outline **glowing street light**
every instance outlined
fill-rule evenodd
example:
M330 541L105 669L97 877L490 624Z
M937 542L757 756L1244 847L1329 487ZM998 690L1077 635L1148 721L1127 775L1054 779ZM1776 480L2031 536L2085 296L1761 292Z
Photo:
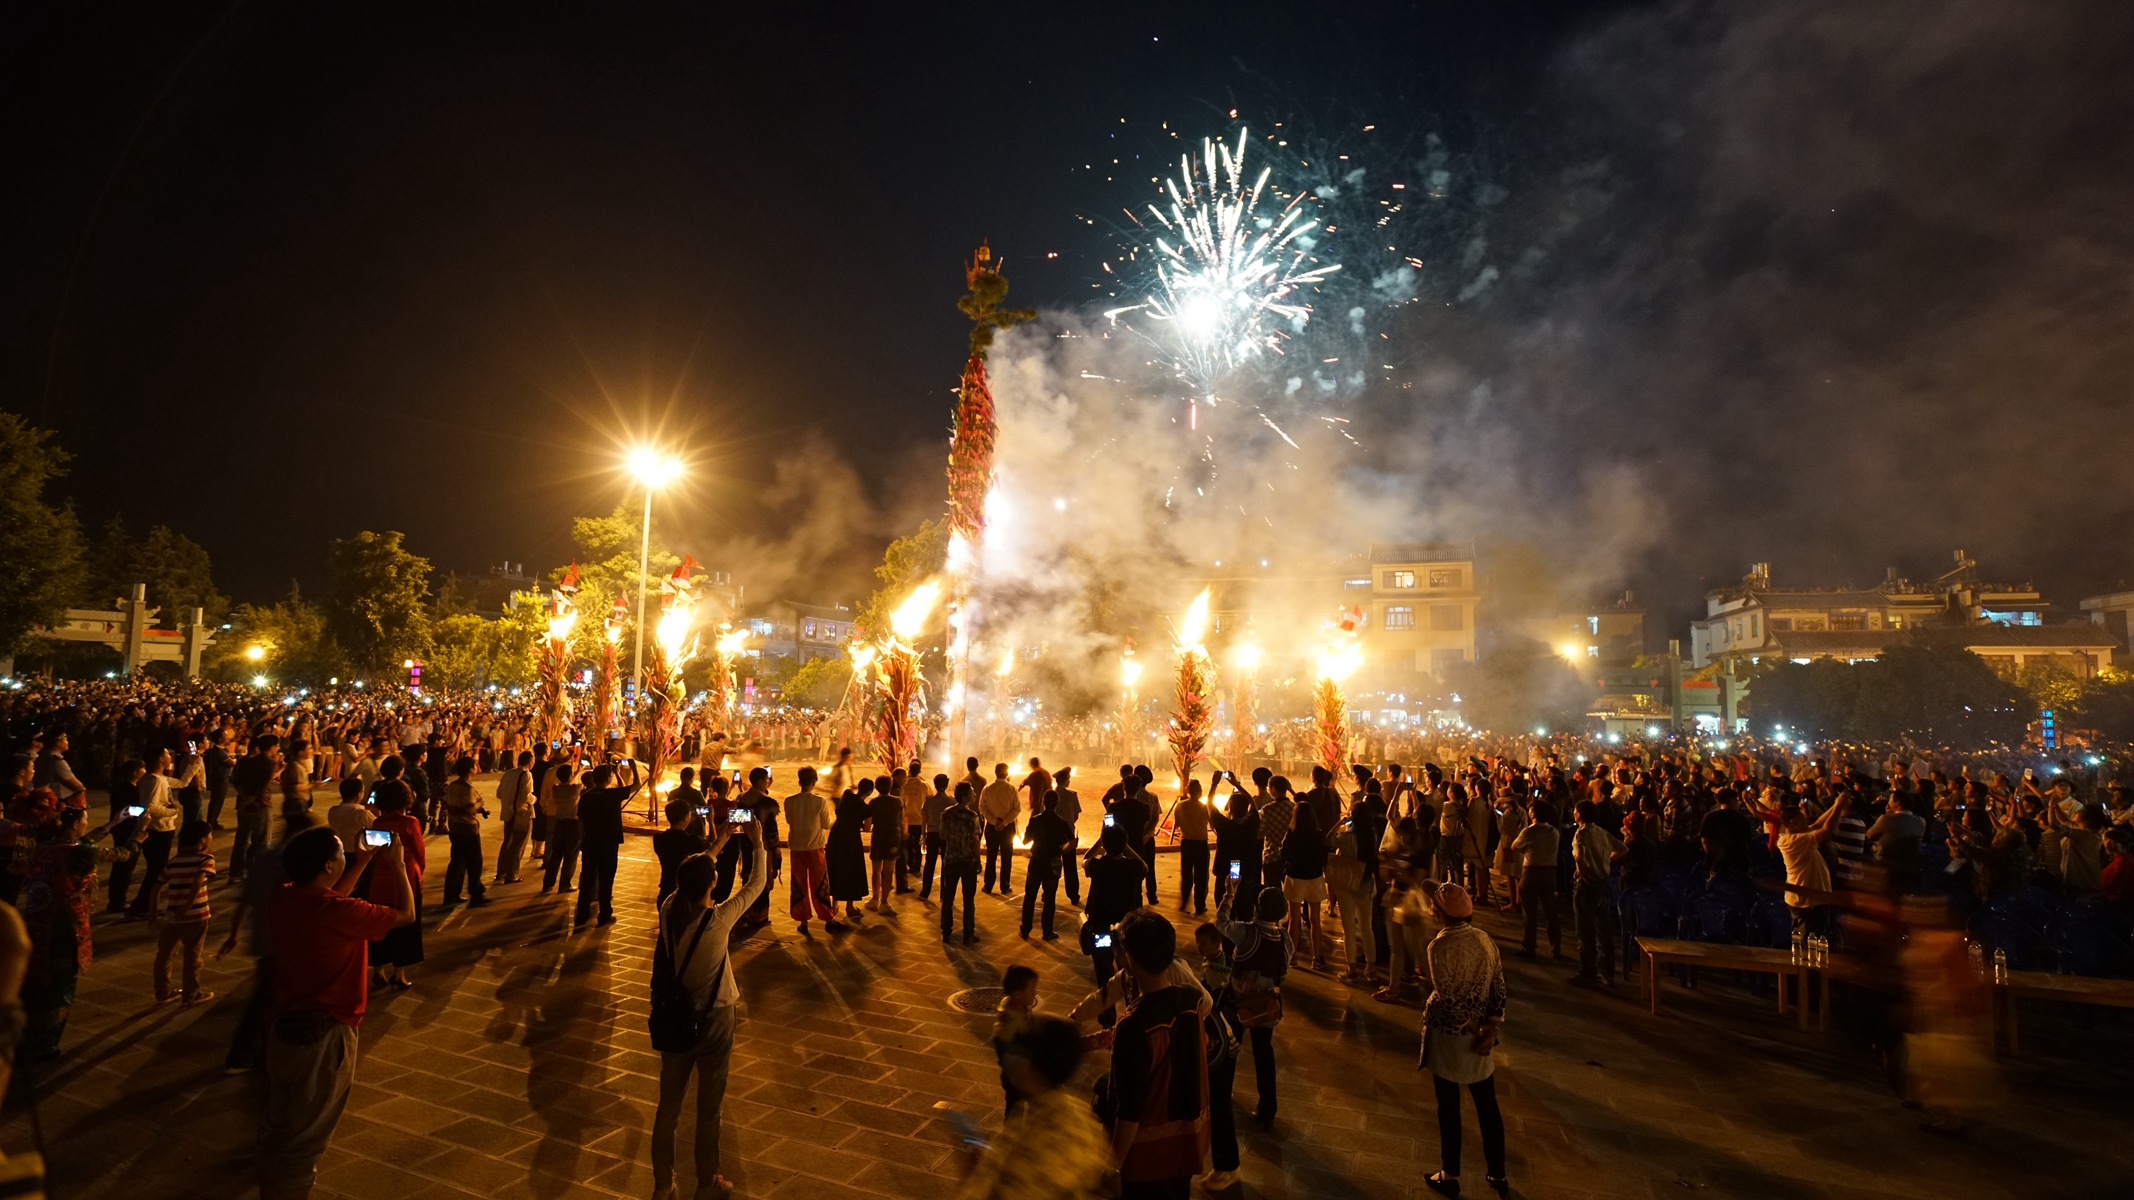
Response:
M245 652L246 658L254 662L259 662L264 658L266 652L263 646L255 644L249 647Z
M643 663L646 625L647 583L649 572L649 535L653 492L678 479L684 468L679 459L649 447L640 447L631 451L626 460L627 468L645 487L644 515L642 527L637 625L633 663L633 688L639 699L643 697Z

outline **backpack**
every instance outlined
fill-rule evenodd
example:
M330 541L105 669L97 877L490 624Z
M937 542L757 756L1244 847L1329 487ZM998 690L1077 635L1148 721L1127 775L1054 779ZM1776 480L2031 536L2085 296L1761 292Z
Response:
M1235 996L1235 1008L1238 1024L1246 1029L1271 1027L1279 1023L1284 1013L1279 988L1289 966L1287 955L1280 940L1264 938L1255 925L1237 945L1231 989Z
M653 1049L663 1053L685 1053L701 1042L710 1026L710 1010L716 1002L729 961L723 959L712 982L708 1001L700 1007L694 1001L683 982L684 975L710 922L712 912L708 907L696 927L688 949L679 964L675 964L665 929L656 947L651 982L651 1009L646 1021Z

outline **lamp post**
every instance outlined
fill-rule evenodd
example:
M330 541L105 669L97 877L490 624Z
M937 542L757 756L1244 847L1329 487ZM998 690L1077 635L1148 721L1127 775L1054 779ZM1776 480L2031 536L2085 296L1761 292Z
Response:
M672 457L648 448L641 448L631 453L628 462L629 469L645 487L645 498L641 543L640 574L633 670L633 691L641 700L643 693L643 669L649 566L649 535L653 492L678 477L682 464Z

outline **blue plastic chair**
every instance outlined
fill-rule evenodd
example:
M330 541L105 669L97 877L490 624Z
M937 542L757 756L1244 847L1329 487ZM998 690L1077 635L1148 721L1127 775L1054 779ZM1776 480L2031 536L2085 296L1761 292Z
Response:
M2134 978L2134 948L2115 933L2105 914L2093 909L2072 909L2063 913L2048 927L2044 940L2053 968L2067 974L2104 978Z
M1669 937L1678 929L1678 910L1661 889L1655 886L1632 888L1622 896L1618 909L1623 940L1621 961L1626 964L1637 962L1641 959L1635 940L1639 936Z
M2041 931L2005 910L1989 906L1973 917L1967 928L1970 938L1982 945L1989 960L1996 951L2005 951L2011 969L2026 970L2049 969L2052 964L2045 962L2045 943Z
M1763 948L1785 949L1791 946L1792 918L1787 906L1781 901L1766 898L1757 902L1749 911L1745 924L1748 945Z

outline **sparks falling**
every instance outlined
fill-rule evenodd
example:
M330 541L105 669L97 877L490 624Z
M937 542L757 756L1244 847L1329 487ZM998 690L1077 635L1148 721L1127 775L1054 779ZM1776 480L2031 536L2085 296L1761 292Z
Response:
M1263 217L1258 210L1272 170L1264 167L1248 186L1243 172L1248 132L1241 129L1235 148L1206 138L1201 156L1182 155L1178 175L1165 183L1170 205L1148 209L1163 232L1155 237L1156 286L1148 300L1107 311L1109 319L1138 310L1167 325L1180 374L1215 402L1214 385L1221 373L1264 353L1281 354L1280 341L1306 324L1312 308L1297 293L1340 270L1340 264L1318 265L1302 237L1316 226L1301 192L1277 214Z

